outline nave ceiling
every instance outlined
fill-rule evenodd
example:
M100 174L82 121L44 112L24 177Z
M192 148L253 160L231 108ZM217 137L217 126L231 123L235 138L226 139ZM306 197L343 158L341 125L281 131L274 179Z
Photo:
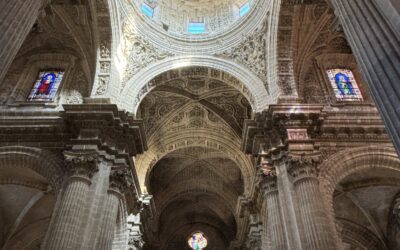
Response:
M253 7L245 18L227 17L233 6L238 6L244 2L239 0L157 1L165 11L151 20L140 12L140 1L116 0L58 1L45 8L20 49L0 89L0 103L6 105L4 109L19 112L63 112L66 104L82 104L90 98L90 105L115 103L121 111L119 115L143 121L143 135L145 152L130 157L138 187L131 190L142 203L138 206L144 214L143 225L148 246L161 249L185 249L189 235L196 231L203 231L210 242L210 250L232 249L235 244L243 245L249 229L249 218L263 217L262 189L257 187L261 163L254 155L265 154L260 146L256 152L244 152L246 122L267 113L266 109L279 101L284 108L282 114L290 121L299 113L319 108L320 120L308 130L314 149L323 151L324 162L332 155L373 142L384 146L388 152L391 145L345 35L332 9L323 1L314 1L308 5L295 5L290 1L250 1ZM395 216L391 214L400 191L398 172L369 169L364 171L357 171L333 183L332 208L338 233L348 249L361 249L367 245L372 249L385 249L396 244ZM0 230L0 246L11 244L38 249L46 231L56 199L50 180L29 169L17 174L11 161L8 166L1 169L0 188L0 223L6 226ZM27 105L26 95L38 68L64 68L67 74L57 100L50 105L44 104ZM327 79L325 69L342 66L353 70L363 96L363 102L341 103L335 98ZM199 19L198 13L210 12L215 8L212 19L218 23L205 34L198 36L188 35L183 24L187 14ZM56 134L63 140L75 132L72 128L65 135L59 132L72 124L67 122ZM264 146L271 140L267 132L257 143ZM52 149L70 144L64 141L58 144L42 144ZM287 112L291 104L308 108ZM198 9L197 13L184 12L190 8ZM180 8L184 13L170 14ZM31 145L41 145L38 141L30 141ZM318 177L321 183L330 177ZM145 198L152 201L143 206ZM35 235L28 233L33 227ZM163 25L168 22L168 31Z

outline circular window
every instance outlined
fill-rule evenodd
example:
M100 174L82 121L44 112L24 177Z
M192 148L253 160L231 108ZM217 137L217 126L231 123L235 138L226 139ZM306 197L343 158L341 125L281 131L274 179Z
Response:
M207 239L203 233L201 232L194 232L188 239L188 244L190 247L191 248L195 250L201 250L206 248L208 243Z

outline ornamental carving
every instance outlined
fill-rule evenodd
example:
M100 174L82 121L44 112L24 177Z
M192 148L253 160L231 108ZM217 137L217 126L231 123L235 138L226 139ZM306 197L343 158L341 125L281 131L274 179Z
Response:
M130 24L125 23L123 26L123 40L122 53L127 63L123 77L122 83L123 81L122 90L125 86L127 81L131 78L140 70L144 68L148 65L155 62L166 58L173 55L172 53L163 52L156 50L154 46L147 41L139 34L136 31Z
M64 153L64 157L66 162L67 172L72 176L80 176L90 178L98 171L98 157L97 153L93 152L83 152L67 151L65 152Z
M122 193L126 193L124 192L133 185L133 179L131 173L127 167L123 167L125 168L116 168L111 170L109 181L109 186L111 190L115 190Z
M266 20L259 28L254 31L254 33L244 38L242 42L237 46L228 50L217 56L228 58L243 65L244 65L252 71L263 81L266 86L267 82L267 75L266 52L266 41L268 26Z
M308 136L307 129L287 129L288 140L291 141L301 140L305 140L309 139Z
M295 181L305 178L312 177L317 177L319 172L318 165L319 167L320 159L320 154L318 153L307 154L299 155L292 155L288 156L287 160L288 168L289 173L294 177Z

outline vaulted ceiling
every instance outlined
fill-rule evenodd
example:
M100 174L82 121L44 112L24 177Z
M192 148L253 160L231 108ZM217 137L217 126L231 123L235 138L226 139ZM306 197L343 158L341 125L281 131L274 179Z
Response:
M185 247L185 240L190 233L199 230L207 232L215 237L211 244L210 249L225 249L236 236L237 222L235 212L238 197L245 192L244 168L251 168L250 162L240 151L240 141L244 120L251 117L251 107L243 94L223 81L206 76L185 75L159 84L143 100L139 109L138 116L144 120L149 149L145 154L152 154L157 155L147 167L146 182L147 191L154 197L154 202L157 209L156 221L159 239L162 248L175 247ZM214 142L228 139L233 143L222 145ZM137 159L138 165L142 165L146 158L142 156Z

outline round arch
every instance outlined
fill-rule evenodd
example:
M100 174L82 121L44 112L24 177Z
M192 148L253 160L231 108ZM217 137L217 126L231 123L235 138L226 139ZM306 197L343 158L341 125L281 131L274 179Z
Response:
M270 95L267 91L262 80L258 78L255 74L244 67L228 60L212 56L202 55L185 55L181 56L177 56L161 60L143 69L130 79L120 95L113 97L115 102L120 104L121 107L129 111L136 113L141 101L154 87L149 84L151 80L159 75L168 71L186 67L205 67L222 71L231 75L240 81L241 85L235 87L239 92L244 94L244 96L252 96L254 100L249 100L252 106L254 112L258 112L267 108L269 104L275 103L277 100L277 96Z
M63 161L51 153L45 150L36 148L19 146L11 146L7 147L0 147L0 172L3 167L7 167L11 164L23 168L28 168L34 171L42 176L47 179L54 190L58 190L61 188L62 180L64 174L63 165Z
M341 240L336 229L335 222L335 216L333 200L333 193L338 183L345 177L357 172L369 169L381 168L400 172L400 160L395 150L389 147L381 147L373 145L369 146L355 148L340 152L328 158L321 164L319 178L321 192L324 197L325 204L331 225L330 226L335 235L333 235L336 242L341 242Z
M193 129L185 131L184 133L173 133L170 135L165 137L161 146L156 143L150 144L148 150L143 154L137 157L136 166L137 173L140 185L144 187L148 176L152 169L158 161L168 154L179 149L190 147L203 147L224 152L228 158L237 164L241 171L243 177L244 187L244 192L249 193L251 188L250 184L255 173L255 169L250 160L244 153L240 151L240 141L225 136L217 131L210 131L192 130Z

